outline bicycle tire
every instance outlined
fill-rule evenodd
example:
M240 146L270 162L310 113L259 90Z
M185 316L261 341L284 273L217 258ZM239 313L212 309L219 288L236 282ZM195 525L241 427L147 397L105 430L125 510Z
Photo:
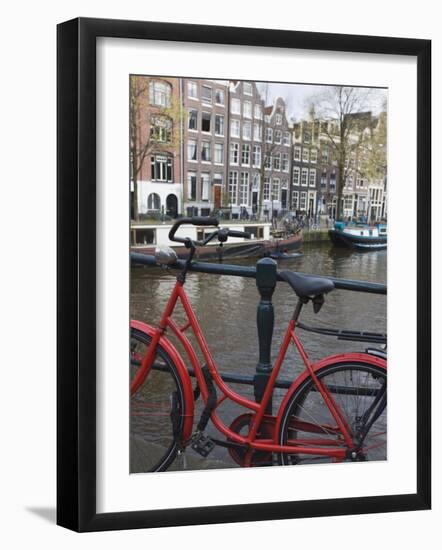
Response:
M172 359L160 344L158 345L154 365L142 385L130 398L130 473L151 472L157 472L167 470L175 459L181 439L183 428L184 393L182 383L177 369ZM141 359L151 342L151 337L138 329L131 328L130 368L131 380L139 368Z
M315 373L323 385L325 384L343 413L346 421L351 430L355 434L364 414L375 401L377 394L375 390L384 391L386 400L387 385L387 373L385 369L368 363L358 362L340 362L324 367ZM288 440L307 439L308 431L299 429L299 421L304 421L315 425L319 432L313 436L328 440L335 445L347 447L342 437L325 428L336 427L336 422L333 418L320 393L316 390L313 379L309 376L294 393L283 410L278 437L279 444L286 444ZM356 458L349 456L344 460L386 460L387 444L387 423L386 419L387 411L386 402L381 412L382 402L377 404L379 416L372 424L361 444L362 446ZM288 465L305 463L332 462L337 460L330 457L297 454L279 453L278 460L281 465ZM360 386L365 372L365 389ZM352 390L349 381L355 385ZM382 392L377 399L382 399ZM294 427L297 420L298 428ZM345 402L344 397L348 398Z

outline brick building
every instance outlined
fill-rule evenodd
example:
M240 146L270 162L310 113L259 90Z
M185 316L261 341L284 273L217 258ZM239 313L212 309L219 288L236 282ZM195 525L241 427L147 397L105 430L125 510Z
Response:
M226 180L226 161L228 137L228 85L221 81L194 79L181 79L184 115L183 120L183 134L184 212L188 215L209 215L213 209L219 209L222 204L223 191Z
M165 214L175 216L182 210L182 156L180 138L180 123L178 115L181 103L179 78L132 76L132 85L136 91L136 105L133 109L132 116L137 117L137 133L131 148L131 160L135 154L138 160L135 166L137 195L138 211L141 216ZM134 165L131 161L131 192L134 193Z

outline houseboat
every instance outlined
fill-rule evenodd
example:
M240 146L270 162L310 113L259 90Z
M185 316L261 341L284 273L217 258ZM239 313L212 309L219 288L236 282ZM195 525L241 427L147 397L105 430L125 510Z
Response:
M356 224L347 224L341 221L336 221L333 229L329 229L329 236L334 245L349 247L361 251L378 250L387 248L387 225L378 223L373 225L354 223Z
M302 231L289 234L279 235L275 239L271 233L271 224L255 222L238 223L226 221L221 225L231 230L247 232L251 235L251 239L235 238L229 237L228 242L222 245L215 239L203 247L197 247L196 256L200 259L215 259L219 261L225 258L240 258L269 256L273 253L277 253L281 251L290 252L298 250L302 244ZM139 222L131 224L131 251L154 255L156 246L161 245L169 246L174 249L180 259L187 257L188 251L183 245L170 241L168 237L172 224L168 223L162 223L154 224ZM176 235L187 236L194 240L202 241L207 235L216 229L215 227L198 227L190 225L183 225L179 229Z

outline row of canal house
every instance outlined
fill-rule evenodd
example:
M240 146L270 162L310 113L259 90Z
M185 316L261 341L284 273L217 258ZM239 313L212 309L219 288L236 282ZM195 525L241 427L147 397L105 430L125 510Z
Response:
M313 120L289 124L284 100L278 97L271 106L266 105L255 82L145 77L148 82L149 97L146 103L146 113L142 115L144 138L149 138L156 143L144 163L138 179L138 208L142 218L154 214L179 215L208 215L214 210L228 206L234 218L246 218L258 213L260 206L262 214L268 218L290 211L315 216L319 214L335 215L338 167L331 148L321 127L322 122ZM385 216L385 182L374 184L357 177L357 158L348 160L354 164L353 176L347 177L343 199L343 215L353 216L370 211L372 216L378 219Z
M339 169L336 157L328 136L335 135L334 140L338 139L333 121L308 120L294 123L292 127L292 138L293 148L292 167L291 210L306 213L311 217L324 214L336 218L337 192L337 187L339 179ZM355 148L346 162L344 170L346 174L342 196L341 212L343 217L352 218L365 216L370 220L379 220L387 217L387 208L386 177L377 181L369 180L361 175L362 149ZM379 122L378 118L372 117L372 113L363 113L366 123L366 132L373 128L376 132L376 126ZM361 113L355 116L361 117Z

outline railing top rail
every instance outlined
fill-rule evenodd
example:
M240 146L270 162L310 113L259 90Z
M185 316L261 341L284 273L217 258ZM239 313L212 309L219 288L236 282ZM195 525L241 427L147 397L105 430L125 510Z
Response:
M247 278L256 278L256 268L230 264L221 264L195 261L191 263L190 271L214 274L244 277ZM330 277L323 277L333 281L337 289L376 294L387 295L387 285L370 282ZM131 263L153 267L160 267L154 256L135 252L131 252ZM179 260L174 264L167 267L174 269L183 269L185 262L184 260ZM282 278L278 275L278 281L284 282Z

